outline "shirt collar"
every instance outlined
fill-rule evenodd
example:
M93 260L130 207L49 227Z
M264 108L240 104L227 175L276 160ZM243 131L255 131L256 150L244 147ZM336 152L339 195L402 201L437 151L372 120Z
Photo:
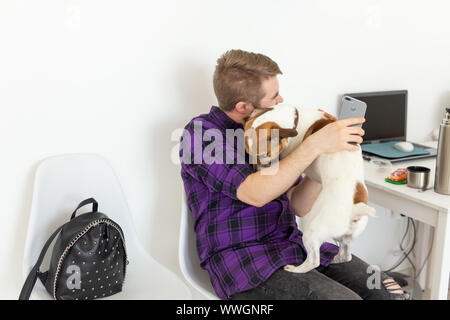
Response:
M234 129L243 128L243 125L237 122L232 119L222 110L218 107L216 106L212 106L210 112L211 117L215 120L216 120L218 125L219 125L224 129Z

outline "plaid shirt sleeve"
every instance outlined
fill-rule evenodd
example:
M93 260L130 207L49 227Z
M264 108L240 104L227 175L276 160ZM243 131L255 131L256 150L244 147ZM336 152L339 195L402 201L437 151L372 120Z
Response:
M189 163L185 163L182 153L185 149L184 144L184 135L181 140L181 149L180 153L181 159L181 165L184 171L198 181L204 184L210 190L214 192L219 192L233 199L238 200L236 193L239 186L248 176L254 172L250 164L246 161L242 161L242 157L238 162L238 152L237 143L232 144L224 138L222 147L223 153L223 161L215 161L209 164L204 161L203 156L201 163L194 163L195 154L194 151L194 135L190 125L185 128L190 134L191 143L186 148L190 151ZM202 141L201 146L201 153L205 150L212 141ZM203 122L203 131L208 128L208 123ZM224 158L227 154L227 159Z

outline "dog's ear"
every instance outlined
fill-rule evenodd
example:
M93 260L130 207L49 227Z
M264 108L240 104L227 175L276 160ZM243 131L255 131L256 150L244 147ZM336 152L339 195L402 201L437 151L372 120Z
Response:
M253 129L249 128L246 132L246 138L245 143L246 149L248 153L255 156L259 156L263 155L269 157L274 155L273 152L278 153L282 151L287 145L287 138L296 136L298 134L296 129L282 128L276 123L272 121L268 121ZM278 145L278 150L271 150L272 138L274 128L278 130L278 140L275 144Z
M252 145L250 149L251 153L249 154L253 154L256 156L266 156L270 152L271 144L271 139L272 129L279 129L279 126L275 122L266 122L262 124L255 128L253 135L254 137Z
M333 120L329 119L320 119L316 121L308 128L308 129L305 134L302 141L303 141L309 136L321 129L330 123L334 122Z
M287 147L287 138L296 136L298 133L295 128L281 128L276 122L268 121L255 128L252 128L255 120L263 114L274 109L272 108L266 108L257 114L257 115L250 118L244 124L244 143L246 152L256 159L258 165L263 165L279 154ZM278 141L272 142L273 129L278 129ZM277 146L276 150L271 150L272 144L273 142ZM298 112L296 111L295 125L298 120ZM256 166L254 163L254 169Z
M251 149L252 149L255 144L256 146L258 142L258 138L256 129L252 129L253 122L260 116L265 113L274 109L271 107L267 108L259 108L254 110L250 116L245 122L244 127L245 136L244 141L245 139L245 148L247 153L250 154L254 154Z

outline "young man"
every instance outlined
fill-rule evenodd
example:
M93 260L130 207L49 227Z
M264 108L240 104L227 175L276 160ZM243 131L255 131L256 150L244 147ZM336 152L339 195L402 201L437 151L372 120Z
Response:
M288 264L301 264L307 256L302 241L302 235L296 224L295 215L302 217L308 212L321 190L321 185L307 178L301 179L301 174L321 153L345 150L354 151L359 147L347 142L361 143L364 130L350 125L363 123L366 119L358 118L335 121L308 137L300 146L284 159L280 160L275 174L263 174L264 169L256 173L250 164L248 155L238 151L242 149L243 138L237 142L226 135L230 129L242 134L245 121L255 112L282 102L277 75L282 73L276 63L266 56L239 50L230 50L218 59L213 81L219 107L213 106L208 114L197 116L187 124L180 144L181 172L189 207L194 216L197 239L197 251L202 267L209 272L211 282L218 296L223 299L406 299L395 281L382 272L378 274L379 283L369 283L370 276L376 279L368 264L353 255L351 262L336 264L331 263L339 248L327 242L321 246L321 265L317 268L305 274L290 273L282 268ZM232 162L226 161L204 161L205 153L196 156L195 147L210 151L214 144L219 144ZM223 155L215 149L214 157ZM326 114L329 118L336 120L333 116Z

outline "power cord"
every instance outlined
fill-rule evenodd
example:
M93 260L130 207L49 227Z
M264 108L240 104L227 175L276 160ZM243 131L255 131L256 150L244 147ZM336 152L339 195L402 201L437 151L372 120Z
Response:
M405 259L408 259L413 268L415 274L415 266L414 264L409 257L410 252L411 253L415 246L416 240L416 227L413 219L408 217L408 221L406 229L403 237L400 243L400 248L402 252L404 255L403 259L395 265L389 269L383 271L385 272L389 272L393 270L402 264ZM412 224L414 233L413 234L413 242L408 252L405 252L405 250L403 247L403 243L408 233L410 221Z
M413 269L414 280L415 280L416 270L416 268L413 262L409 257L409 253L411 253L415 246L416 242L416 228L414 220L412 218L408 218L408 223L411 222L411 225L412 223L414 233L413 234L413 241L412 246L410 250L407 254L405 254L405 250L400 243L400 248L405 255L406 258L411 265Z
M398 263L389 269L384 271L384 272L390 276L402 287L408 285L408 281L403 278L407 276L397 272L390 272L402 264L405 259L408 259L408 261L411 265L413 269L413 292L415 292L416 284L416 268L409 256L413 250L415 246L416 242L416 226L414 221L412 218L408 217L406 229L399 246L404 256ZM403 247L403 243L405 239L408 234L410 222L412 224L413 234L413 241L410 249L406 252L405 248ZM409 299L412 299L413 294L411 294ZM406 217L402 213L401 216Z
M393 267L385 271L383 271L388 273L399 266L407 258L413 268L413 282L414 280L413 289L413 293L416 288L416 280L420 275L429 259L431 255L434 241L434 237L432 237L431 243L429 248L428 253L421 266L417 271L414 264L409 258L409 255L413 249L415 245L416 241L416 227L413 219L408 217L408 222L406 230L404 235L400 244L400 248L404 255L403 259ZM403 242L409 229L409 222L411 222L413 227L413 242L410 250L406 253L403 247ZM394 272L395 276L400 279L407 283L407 281L402 277L406 275ZM400 215L404 217L403 213Z

